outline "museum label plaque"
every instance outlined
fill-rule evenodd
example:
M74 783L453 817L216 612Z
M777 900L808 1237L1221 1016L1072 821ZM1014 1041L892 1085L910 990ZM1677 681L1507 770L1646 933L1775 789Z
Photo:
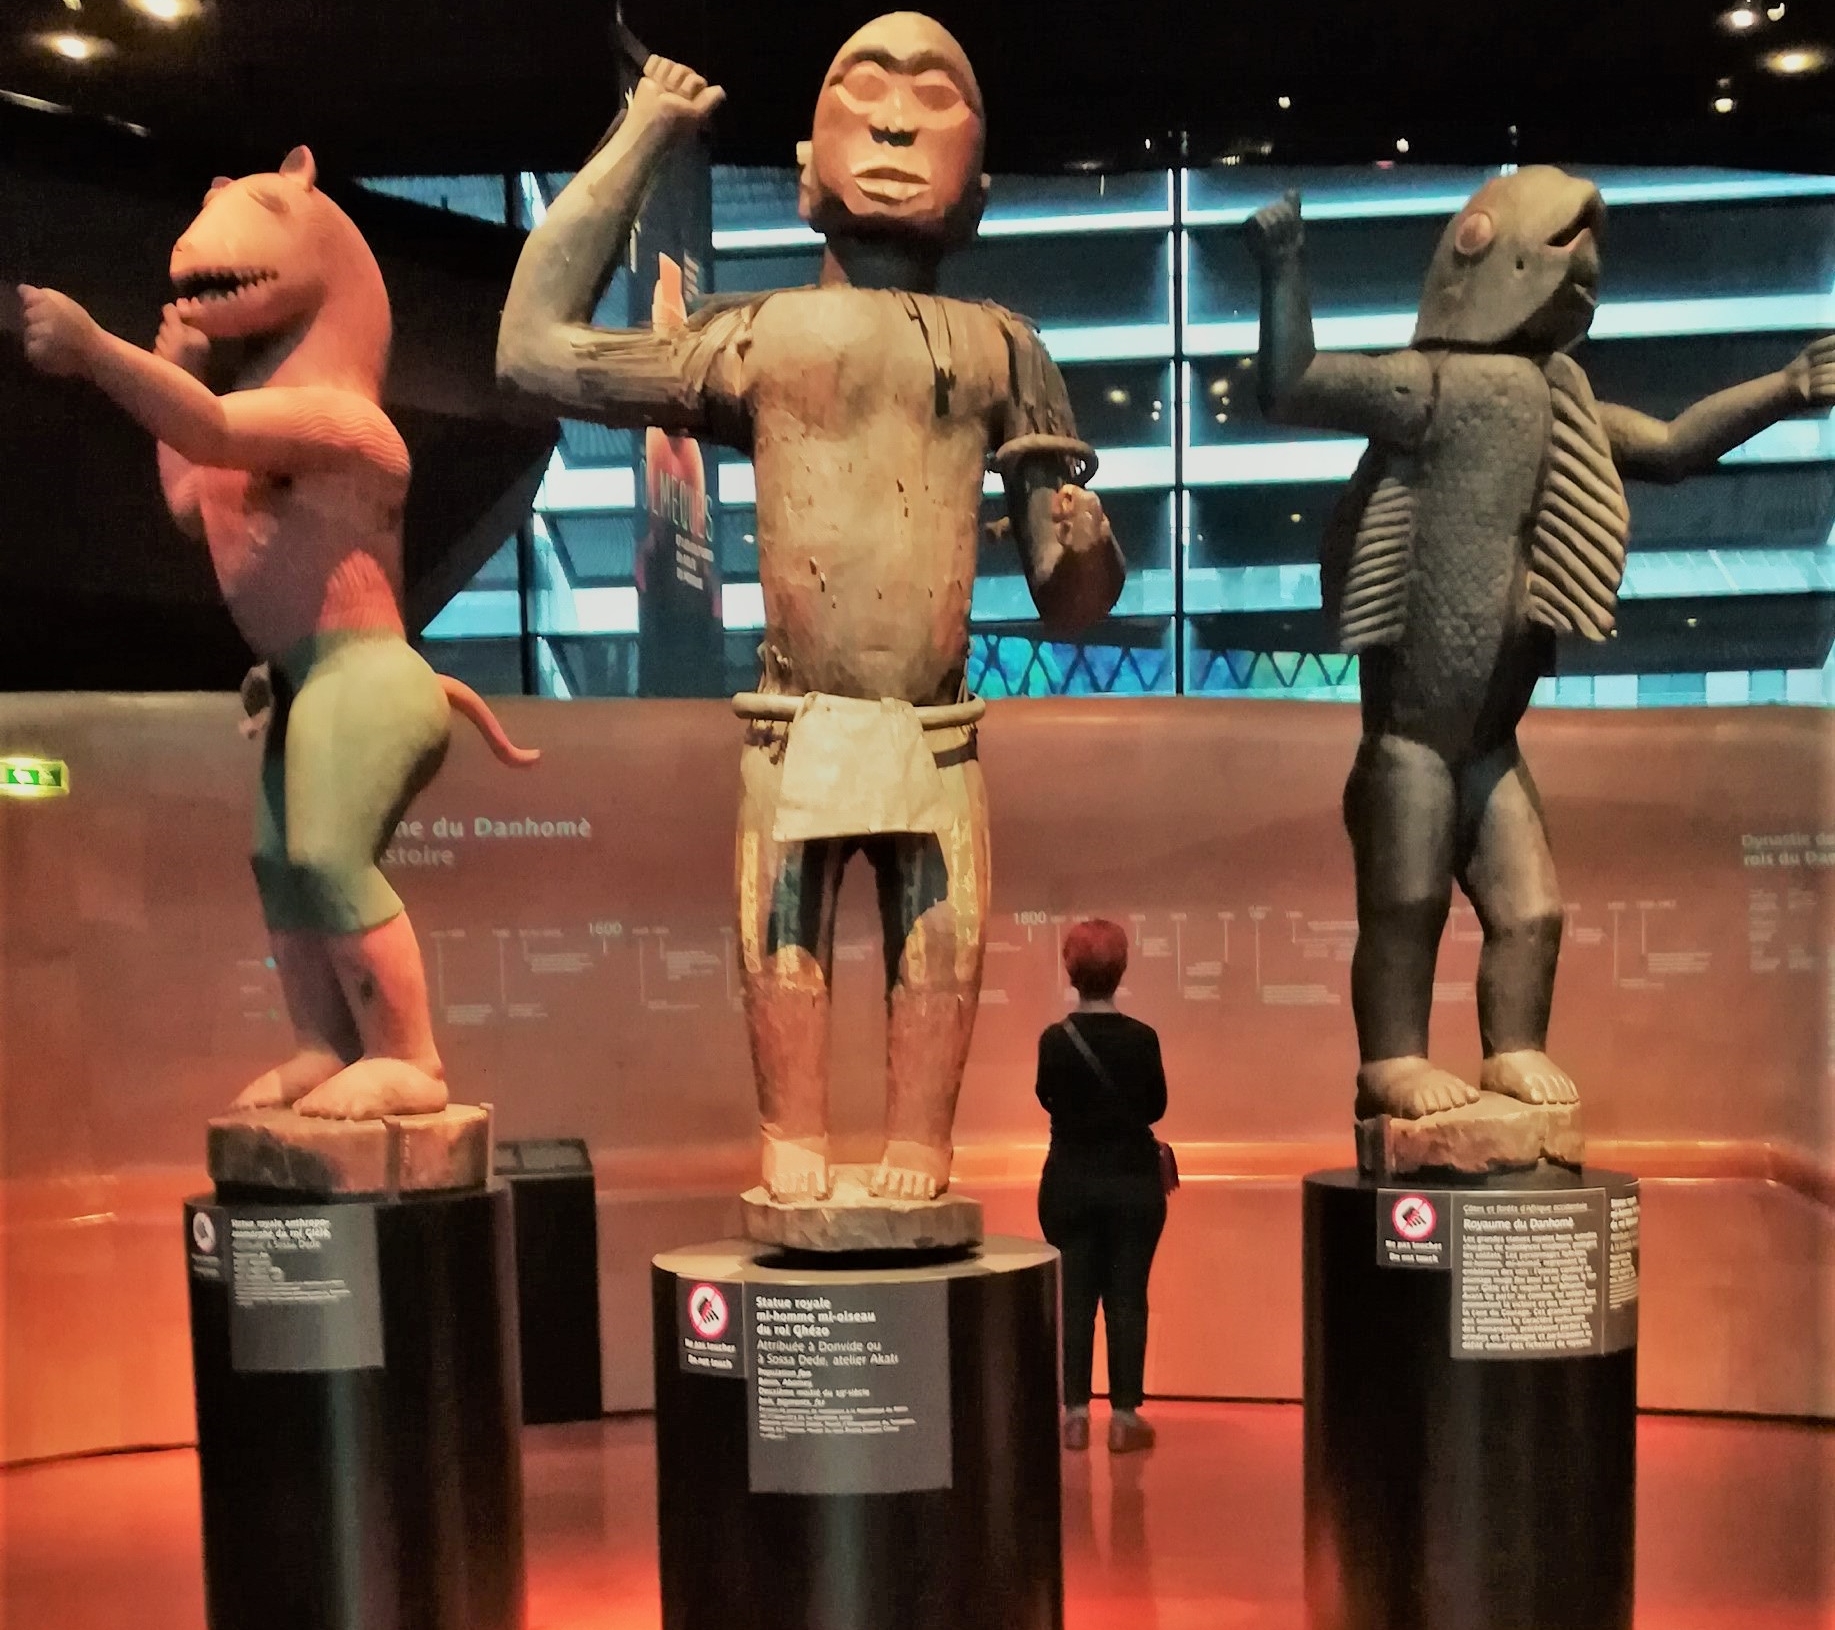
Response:
M1450 1338L1452 1357L1474 1361L1613 1353L1636 1345L1639 1286L1639 1195L1635 1183L1568 1188L1380 1189L1376 1213L1376 1254L1378 1266L1451 1273Z
M952 1486L947 1288L943 1282L841 1285L754 1284L747 1287L750 1378L748 1389L750 1487L753 1493L876 1494L942 1489Z
M382 1368L384 1361L380 1285L374 1212L367 1206L298 1207L292 1206L187 1206L186 1223L191 1271L196 1278L229 1284L230 1365L238 1372L325 1372Z

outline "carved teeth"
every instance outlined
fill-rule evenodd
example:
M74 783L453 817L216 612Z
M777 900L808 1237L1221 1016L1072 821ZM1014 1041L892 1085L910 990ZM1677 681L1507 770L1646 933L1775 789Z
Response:
M274 270L211 269L185 274L175 279L175 288L180 298L207 302L235 298L246 289L276 279L279 274Z

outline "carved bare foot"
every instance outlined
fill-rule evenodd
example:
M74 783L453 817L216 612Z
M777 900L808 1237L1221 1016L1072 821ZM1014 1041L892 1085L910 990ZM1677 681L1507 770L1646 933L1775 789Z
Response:
M827 1140L823 1137L800 1139L777 1138L767 1135L764 1140L762 1171L764 1185L774 1200L789 1203L825 1199L831 1187L827 1155Z
M1358 1073L1357 1114L1361 1119L1383 1114L1412 1120L1479 1101L1479 1089L1450 1073L1436 1068L1426 1057L1414 1056L1374 1061L1364 1064Z
M345 1061L334 1053L323 1049L302 1048L293 1058L260 1076L238 1095L231 1107L238 1111L287 1107L330 1079L345 1067Z
M1485 1090L1506 1095L1531 1104L1574 1103L1579 1101L1579 1091L1572 1079L1541 1051L1527 1049L1497 1054L1485 1060L1480 1082Z
M948 1147L937 1148L907 1140L890 1140L871 1181L871 1191L882 1198L919 1201L933 1199L948 1186L952 1150Z
M448 1094L445 1082L406 1060L387 1058L363 1058L343 1070L295 1102L296 1113L330 1119L361 1120L435 1113L447 1107Z

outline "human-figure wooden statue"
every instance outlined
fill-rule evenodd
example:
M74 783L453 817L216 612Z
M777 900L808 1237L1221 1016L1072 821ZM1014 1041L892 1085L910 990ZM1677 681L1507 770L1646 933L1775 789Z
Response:
M1008 311L935 293L941 260L975 233L985 201L982 95L961 46L933 20L900 12L869 23L844 45L821 84L811 141L799 146L802 215L827 239L819 285L707 306L679 330L600 330L588 321L661 158L711 114L723 95L688 68L652 57L620 122L530 235L505 309L497 364L501 380L560 412L622 426L652 424L725 442L754 458L759 559L766 618L760 689L735 700L747 723L737 855L739 951L763 1131L765 1187L777 1202L821 1201L832 1189L828 1128L829 992L836 898L844 864L861 851L875 868L885 938L889 1023L885 1149L865 1185L881 1200L926 1201L948 1186L955 1105L977 1008L988 897L987 813L965 674L983 478L990 456L1004 477L1012 530L1036 602L1049 625L1069 631L1103 616L1120 592L1124 566L1098 501L1085 487L1095 459L1077 435L1062 380L1031 327Z

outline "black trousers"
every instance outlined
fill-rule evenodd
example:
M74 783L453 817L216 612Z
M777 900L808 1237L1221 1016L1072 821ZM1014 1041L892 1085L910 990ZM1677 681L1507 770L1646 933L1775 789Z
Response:
M1131 1157L1117 1168L1093 1154L1071 1159L1054 1152L1047 1160L1037 1201L1043 1235L1062 1255L1062 1326L1063 1396L1066 1407L1086 1407L1090 1400L1095 1320L1099 1305L1105 1316L1111 1404L1120 1409L1135 1409L1143 1402L1150 1268L1168 1212L1156 1164Z

